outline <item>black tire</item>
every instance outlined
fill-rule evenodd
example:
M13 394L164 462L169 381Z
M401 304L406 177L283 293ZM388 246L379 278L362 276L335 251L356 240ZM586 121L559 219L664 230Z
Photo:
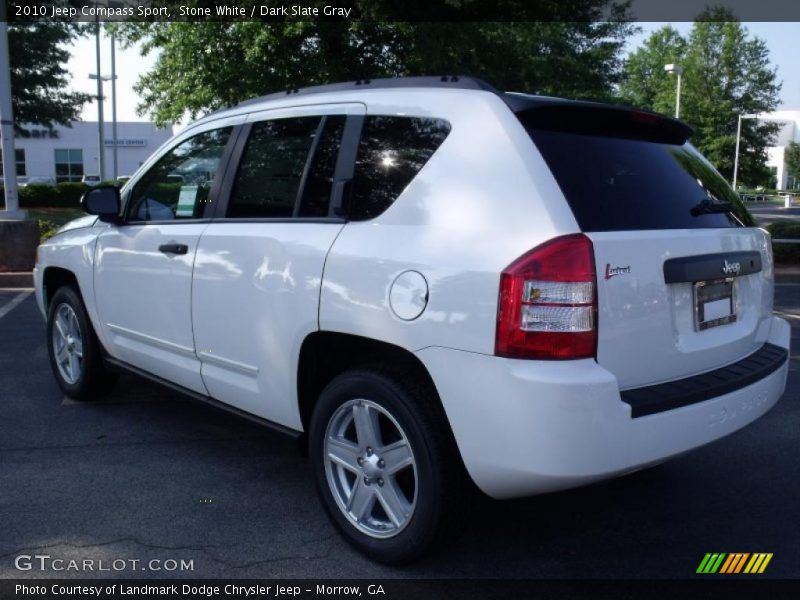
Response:
M78 400L94 400L106 395L114 388L118 375L105 368L101 347L90 321L79 293L73 286L66 285L56 289L49 306L46 329L48 354L53 373L59 386L68 397ZM80 368L75 370L80 374L71 382L59 367L56 355L56 344L54 340L54 332L57 316L61 310L69 314L68 309L72 311L80 338L82 349L82 357L79 362Z
M323 391L313 411L309 431L309 447L316 486L326 512L345 539L357 549L372 559L387 564L400 564L412 561L447 540L453 540L463 529L473 493L445 416L433 389L415 380L413 371L380 368L352 370L339 375ZM330 429L358 399L366 400L387 412L400 427L413 453L416 501L403 527L389 538L377 538L362 531L335 499L337 483L329 483L325 442ZM359 459L363 464L367 452L362 446ZM362 471L356 478L370 474ZM356 484L348 489L352 495Z

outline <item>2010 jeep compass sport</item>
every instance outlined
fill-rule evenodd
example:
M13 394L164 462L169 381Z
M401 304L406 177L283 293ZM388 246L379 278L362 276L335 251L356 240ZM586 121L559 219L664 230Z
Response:
M189 126L153 155L122 189L95 187L82 200L88 214L40 246L35 276L37 300L46 318L51 365L61 388L73 398L91 399L109 390L118 370L134 371L300 436L305 434L320 496L333 522L349 541L376 560L407 561L445 537L456 523L471 483L495 498L510 498L577 486L640 469L727 435L763 415L783 394L787 372L789 325L772 315L773 269L769 237L752 219L717 171L687 141L691 131L684 123L660 115L600 104L498 92L476 79L446 77L376 80L312 88L267 96L212 114Z

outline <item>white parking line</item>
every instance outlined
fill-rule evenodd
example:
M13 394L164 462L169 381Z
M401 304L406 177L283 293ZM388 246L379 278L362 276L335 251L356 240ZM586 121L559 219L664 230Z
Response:
M28 291L19 294L14 297L8 302L0 308L0 320L5 316L28 297L33 293Z

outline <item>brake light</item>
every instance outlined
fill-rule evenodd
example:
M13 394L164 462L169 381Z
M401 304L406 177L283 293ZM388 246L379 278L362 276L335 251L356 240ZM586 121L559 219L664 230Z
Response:
M501 274L495 354L502 357L536 359L571 359L595 357L597 344L597 313L596 274L591 240L583 234L572 234L553 239L533 249L509 265Z

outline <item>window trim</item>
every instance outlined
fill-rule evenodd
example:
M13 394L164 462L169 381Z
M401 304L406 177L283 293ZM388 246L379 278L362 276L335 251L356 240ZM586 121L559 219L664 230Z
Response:
M366 116L362 115L348 116L343 133L335 170L329 207L329 217L338 217L349 221L349 195L354 175L357 155Z

